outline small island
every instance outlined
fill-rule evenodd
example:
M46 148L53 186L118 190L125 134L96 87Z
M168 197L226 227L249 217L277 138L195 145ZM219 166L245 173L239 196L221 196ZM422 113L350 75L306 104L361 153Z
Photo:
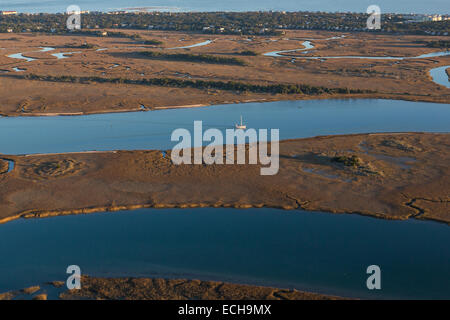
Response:
M414 133L381 134L329 136L284 141L280 142L280 169L278 174L273 176L260 176L260 165L176 165L172 163L170 153L157 150L95 152L47 155L7 156L15 161L15 169L9 173L0 175L1 182L4 187L0 192L0 222L6 222L13 219L145 208L191 208L200 207L257 208L266 207L367 215L387 219L427 219L450 223L449 201L450 153L448 134Z

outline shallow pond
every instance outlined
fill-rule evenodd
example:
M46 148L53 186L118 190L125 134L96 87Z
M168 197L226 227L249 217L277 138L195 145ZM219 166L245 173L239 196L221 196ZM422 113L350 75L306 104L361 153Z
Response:
M58 59L66 59L73 55L73 54L80 53L82 52L61 52L63 53L58 53L50 54L53 56L57 58Z
M420 59L446 56L450 55L450 51L443 51L439 52L434 52L417 56L411 57L403 57L381 56L325 56L307 57L303 57L301 58L308 59L357 59L380 60L403 60Z
M13 70L16 72L22 72L26 71L26 69L22 69L17 67L13 67Z

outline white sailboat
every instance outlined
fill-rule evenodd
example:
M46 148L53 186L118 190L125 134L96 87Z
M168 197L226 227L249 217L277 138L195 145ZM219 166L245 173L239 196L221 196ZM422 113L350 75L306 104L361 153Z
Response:
M240 124L237 124L235 125L236 129L245 129L247 128L246 125L243 124L242 116L241 115L241 120Z

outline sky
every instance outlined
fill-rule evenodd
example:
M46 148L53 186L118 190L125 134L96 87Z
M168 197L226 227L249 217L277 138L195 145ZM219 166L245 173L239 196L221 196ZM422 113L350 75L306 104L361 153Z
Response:
M295 11L360 12L365 12L368 6L374 4L380 6L382 12L411 13L431 13L450 14L450 0L334 0L225 0L220 2L216 0L95 0L0 0L0 10L16 10L20 12L64 12L68 6L74 4L79 6L83 10L89 10L108 11L131 7L144 7L161 6L178 8L174 11L256 11L260 10Z

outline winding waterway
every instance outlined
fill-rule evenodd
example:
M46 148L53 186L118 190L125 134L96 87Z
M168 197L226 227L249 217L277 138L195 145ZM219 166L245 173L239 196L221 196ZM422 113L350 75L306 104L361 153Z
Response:
M408 57L379 56L310 56L302 57L287 55L287 53L302 51L313 49L316 46L310 41L305 41L301 44L305 47L304 48L288 50L276 51L265 53L262 55L273 57L291 57L306 59L320 59L318 60L327 59L357 59L380 60L402 60L421 59L437 57L450 56L450 50L445 51L441 51L424 54L418 56ZM343 38L343 36L339 37L334 37L323 40L333 40Z
M443 51L441 52L436 52L410 57L404 57L382 56L327 56L303 57L301 58L310 59L357 59L380 60L405 60L420 59L438 57L446 56L450 55L450 51Z
M72 55L73 54L80 53L82 52L61 52L63 53L58 53L50 54L53 56L57 58L58 59L63 59L70 58L68 57Z
M430 70L430 75L435 83L450 88L450 82L449 77L446 71L446 70L450 68L450 65L446 65L448 66L443 66L436 68Z
M6 56L10 58L26 60L26 62L31 62L37 60L37 59L29 57L22 55L25 53L15 53L17 54L13 54ZM37 51L27 52L30 53L36 52L37 53L42 52L46 52L50 51L55 50L55 48L49 47L41 47L41 50Z
M9 58L19 59L26 60L26 62L28 62L35 61L36 59L29 57L23 56L23 54L21 53L18 53L14 54L8 55Z
M0 259L0 292L66 278L65 270L68 265L78 264L84 274L106 277L119 276L177 278L192 278L275 286L353 297L374 298L450 298L450 253L448 246L450 235L447 225L424 221L389 221L354 215L338 215L297 211L288 212L265 208L246 210L207 208L203 209L145 209L136 211L13 221L0 226L0 256L8 259ZM371 132L410 131L450 132L450 107L445 104L383 100L312 100L228 105L209 107L81 116L35 117L0 117L0 136L9 138L0 140L0 152L6 154L65 152L92 150L139 149L166 149L171 147L170 134L176 128L192 129L193 120L203 120L204 128L214 127L223 130L231 128L242 114L249 128L280 128L280 139L308 137L317 135ZM366 287L366 268L373 264L380 265L383 277L381 291L369 291Z
M8 165L8 169L3 173L8 173L12 171L14 168L15 164L13 160L2 158L0 158L0 160L6 161Z
M204 209L144 209L136 211L13 221L0 226L0 257L8 257L0 260L0 292L67 278L66 266L78 264L84 274L106 277L117 276L179 278L193 278L275 286L361 298L425 298L450 299L450 273L450 232L445 224L422 221L389 221L354 215L338 215L297 211L289 212L266 208L246 210L208 208ZM177 128L192 129L194 120L203 120L204 129L217 128L222 131L233 126L242 114L248 128L280 128L280 139L300 138L321 135L375 132L404 132L409 131L450 132L450 107L445 104L384 100L349 100L287 101L225 105L211 107L65 117L0 117L0 138L0 154L50 153L100 150L169 149L177 142L170 141L170 133ZM369 291L366 287L366 267L373 264L380 265L382 272L382 291ZM269 56L282 57L281 53L311 49L312 44L305 40L303 49L272 52ZM429 71L434 81L440 82L438 75L446 71L441 67ZM10 162L8 173L15 167ZM385 59L393 57L374 57Z
M305 47L304 48L288 50L276 51L270 52L263 54L264 56L275 57L285 57L287 56L282 54L286 53L295 52L308 50L314 48L314 45L309 41L305 41L301 44Z
M323 61L329 59L357 59L380 60L404 60L421 59L428 58L450 56L450 51L446 51L434 52L412 57L403 57L381 56L309 56L301 57L287 54L289 53L298 52L308 53L307 49L308 50L315 48L314 44L309 41L304 41L302 44L305 48L269 52L262 54L265 56L277 58L283 57L288 58L292 58L294 63L297 58L312 60L319 60ZM450 66L442 66L444 67L435 68L430 70L430 74L434 82L447 87L450 88L450 83L447 75L445 71ZM332 40L339 39L346 36L341 36L339 37L332 37L324 40Z
M0 117L0 137L10 137L0 140L0 153L7 154L51 153L97 150L171 149L176 143L170 140L171 133L178 128L193 130L193 121L202 119L204 130L215 127L223 132L228 128L232 128L241 115L249 128L276 128L280 129L280 140L325 135L375 132L407 132L411 131L430 132L450 132L450 107L446 104L369 99L365 100L339 100L282 101L261 103L246 103L199 108L171 109L164 110L78 116L32 117Z
M33 58L25 56L23 55L26 53L18 53L14 54L8 55L9 58L19 59L26 60L26 62L30 62L38 60L37 58ZM68 55L76 54L77 53L82 53L80 52L63 52L59 53L54 53L50 55L53 56L57 58L58 59L62 59L69 58ZM56 49L52 47L41 47L41 49L42 50L29 52L30 53L37 52L35 53L44 52L48 52L53 51Z
M8 168L7 173L8 173L14 170L15 163L13 162L15 161L10 160L6 160L8 163Z

